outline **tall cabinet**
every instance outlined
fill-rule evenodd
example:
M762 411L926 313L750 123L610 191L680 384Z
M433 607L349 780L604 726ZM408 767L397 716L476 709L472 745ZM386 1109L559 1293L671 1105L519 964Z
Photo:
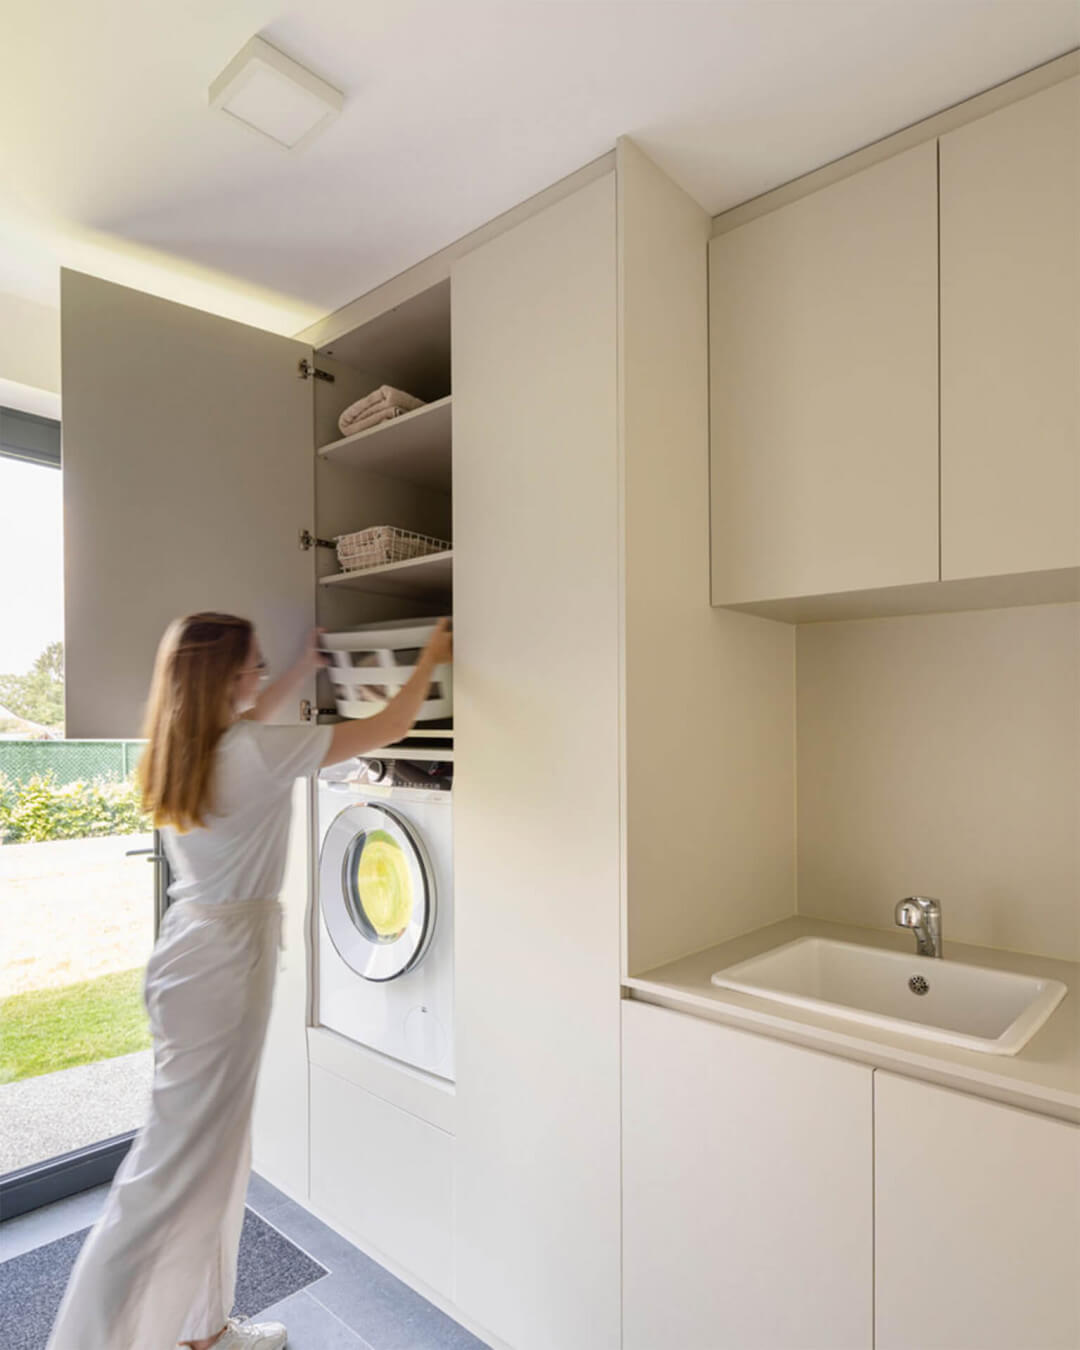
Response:
M337 535L385 523L451 543L450 285L447 275L319 348L67 270L62 275L63 426L68 735L83 737L138 737L157 643L170 620L197 610L231 611L253 619L272 670L281 671L296 657L316 621L329 629L452 611L452 550L351 575L339 571L332 542ZM283 896L288 946L273 1012L255 1116L254 1164L298 1199L309 1199L309 1126L323 1123L310 1109L306 1029L313 1001L309 952L313 836L309 793L298 789ZM343 438L337 420L348 404L384 383L404 387L425 401L424 407L392 422ZM326 677L310 681L278 715L281 721L337 720L332 689ZM417 759L452 757L441 745L408 750Z
M457 1036L457 1286L460 1305L517 1350L616 1350L619 1344L619 684L615 214L615 175L609 174L461 259L453 273L456 608L455 621L455 835Z

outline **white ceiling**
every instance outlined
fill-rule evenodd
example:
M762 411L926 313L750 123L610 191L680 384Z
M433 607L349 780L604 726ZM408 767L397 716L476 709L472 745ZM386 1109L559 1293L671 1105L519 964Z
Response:
M619 134L629 133L701 203L715 213L1080 44L1078 0L788 0L499 3L393 0L314 0L283 13L267 0L94 0L32 5L2 0L3 72L0 88L0 290L55 303L57 265L73 265L288 332L351 299L611 148ZM305 151L289 155L206 106L207 87L241 46L258 32L347 94L344 114Z

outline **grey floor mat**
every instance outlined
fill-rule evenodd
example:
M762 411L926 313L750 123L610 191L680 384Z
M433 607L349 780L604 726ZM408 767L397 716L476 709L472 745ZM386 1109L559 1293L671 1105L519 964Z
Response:
M44 1350L75 1259L90 1229L67 1236L0 1263L0 1350ZM251 1210L246 1210L241 1240L237 1283L235 1315L253 1316L322 1278L328 1271Z

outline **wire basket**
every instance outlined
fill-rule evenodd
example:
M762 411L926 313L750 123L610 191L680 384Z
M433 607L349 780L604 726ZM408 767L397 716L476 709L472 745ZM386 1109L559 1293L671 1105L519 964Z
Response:
M321 636L320 647L331 659L326 671L332 683L338 711L342 717L357 719L367 718L381 712L413 674L421 652L433 635L439 620L434 618L389 622ZM417 721L430 721L453 717L452 666L444 665L435 668L427 697L418 714Z
M396 527L383 525L340 536L336 539L337 557L341 570L347 572L370 569L447 551L452 547L449 542Z

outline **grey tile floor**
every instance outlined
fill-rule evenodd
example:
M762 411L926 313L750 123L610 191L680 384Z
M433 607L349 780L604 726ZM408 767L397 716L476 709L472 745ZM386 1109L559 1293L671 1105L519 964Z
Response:
M487 1350L486 1345L300 1206L258 1176L253 1176L248 1195L248 1206L328 1269L328 1275L259 1315L287 1324L290 1350ZM93 1224L100 1212L107 1190L102 1186L0 1225L0 1262Z

